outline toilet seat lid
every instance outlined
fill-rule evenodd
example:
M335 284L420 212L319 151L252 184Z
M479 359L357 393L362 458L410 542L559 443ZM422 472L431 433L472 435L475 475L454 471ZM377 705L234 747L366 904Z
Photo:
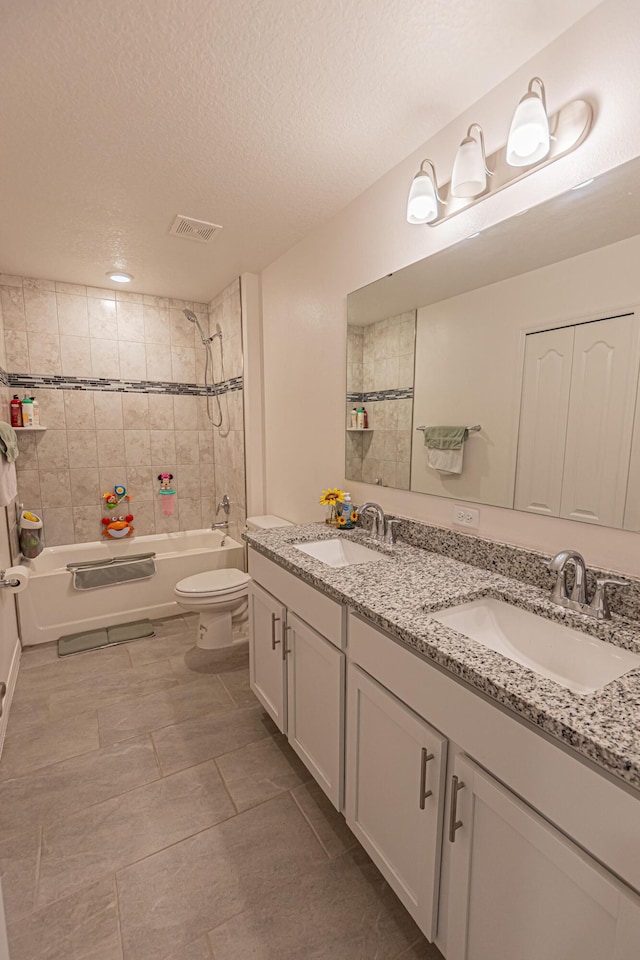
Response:
M246 587L252 578L249 574L235 568L226 568L207 571L185 578L176 584L176 591L185 594L194 595L219 594L237 591L241 588Z

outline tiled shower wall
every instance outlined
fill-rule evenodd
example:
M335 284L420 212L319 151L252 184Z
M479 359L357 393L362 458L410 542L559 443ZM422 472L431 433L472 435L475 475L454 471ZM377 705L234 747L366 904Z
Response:
M235 281L213 301L215 318L223 305L227 334L225 345L225 380L234 380L233 391L222 395L223 425L217 431L206 416L206 399L192 385L203 384L205 352L194 325L188 322L181 311L186 307L196 312L205 331L209 323L209 307L205 304L58 282L0 275L0 304L3 315L5 368L16 384L7 392L37 396L46 433L19 433L20 456L17 463L20 501L43 516L47 545L96 540L101 535L102 494L118 483L125 485L133 498L125 510L134 514L134 528L139 535L201 528L212 521L218 489L215 479L215 461L222 467L221 483L228 481L235 512L230 519L244 519L244 450L242 388L242 354L239 281ZM164 517L158 495L157 473L173 472L176 492L174 516ZM217 343L213 344L216 382L222 379ZM30 376L38 386L25 387ZM49 378L44 387L38 378Z
M350 411L355 407L366 406L370 433L346 433L346 476L350 479L372 483L379 481L384 485L405 489L410 487L411 436L413 409L413 392L415 345L415 312L409 312L365 326L349 325L347 335L347 426L350 426Z

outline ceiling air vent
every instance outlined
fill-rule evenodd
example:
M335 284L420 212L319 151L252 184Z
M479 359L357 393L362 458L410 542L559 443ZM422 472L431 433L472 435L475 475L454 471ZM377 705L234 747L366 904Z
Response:
M177 215L170 229L169 233L175 236L206 243L211 241L214 237L222 228L222 226L181 215Z

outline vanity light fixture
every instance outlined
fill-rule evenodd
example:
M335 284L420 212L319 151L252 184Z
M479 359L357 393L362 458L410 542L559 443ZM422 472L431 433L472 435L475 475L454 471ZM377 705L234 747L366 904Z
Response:
M529 166L543 160L550 151L551 141L544 83L539 77L533 77L529 84L527 92L518 104L512 120L507 143L506 158L508 164L517 167ZM539 90L533 89L536 84Z
M118 283L129 283L134 279L132 275L123 272L117 271L107 271L106 276L111 280Z
M426 159L421 162L419 171L412 180L407 203L407 221L412 224L422 224L429 223L437 218L439 213L439 205L444 203L438 192L435 167L431 160ZM429 165L430 171L424 169L425 165Z
M469 126L466 136L461 142L455 157L451 181L451 196L458 198L470 198L478 196L486 190L487 184L487 176L493 176L492 172L487 168L486 161L484 138L482 127L477 123L473 123ZM474 137L472 131L478 131Z
M412 224L426 224L433 227L467 210L476 204L574 151L584 142L592 128L594 113L591 103L583 99L569 101L550 116L547 111L545 86L541 78L536 76L529 82L526 94L519 102L513 116L506 145L486 156L483 128L477 123L472 123L457 150L450 180L438 188L434 163L425 159L411 184L407 205L407 221ZM573 188L587 186L591 179Z

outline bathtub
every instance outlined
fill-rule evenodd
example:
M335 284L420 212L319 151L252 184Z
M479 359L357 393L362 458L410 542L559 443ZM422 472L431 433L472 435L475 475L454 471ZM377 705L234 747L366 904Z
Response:
M26 590L17 595L23 645L31 646L56 640L63 635L145 618L155 619L182 613L172 594L175 584L185 577L208 570L233 567L245 569L245 551L241 544L227 536L223 547L221 531L198 530L160 535L141 536L125 541L93 542L45 548L37 559L22 561L30 569L30 579ZM72 573L66 569L67 564L145 553L155 551L156 574L150 579L84 591L74 590Z

